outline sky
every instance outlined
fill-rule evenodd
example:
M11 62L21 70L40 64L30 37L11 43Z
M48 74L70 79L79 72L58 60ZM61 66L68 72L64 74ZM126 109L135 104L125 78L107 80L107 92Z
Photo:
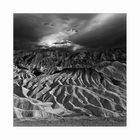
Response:
M95 48L104 47L102 48L118 46L124 47L126 44L126 14L108 13L100 13L86 14L82 13L78 14L45 14L20 14L16 13L18 14L14 14L14 48L15 50L26 49L33 49L38 45L42 45L51 47L52 45L53 44L57 42L61 42L65 40L69 40L73 46L75 46L74 50L80 48ZM72 45L68 45L68 47L70 46Z

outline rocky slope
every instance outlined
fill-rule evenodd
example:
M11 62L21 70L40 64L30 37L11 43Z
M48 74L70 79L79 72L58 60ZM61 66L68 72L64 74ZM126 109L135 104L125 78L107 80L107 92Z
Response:
M114 117L125 116L126 112L126 54L125 49L116 48L112 49L103 51L96 51L92 52L85 50L81 50L78 52L72 52L64 50L55 50L51 49L45 50L39 50L19 52L15 52L14 57L14 118L47 118L45 119L54 118L60 118L68 116L84 116L107 117Z

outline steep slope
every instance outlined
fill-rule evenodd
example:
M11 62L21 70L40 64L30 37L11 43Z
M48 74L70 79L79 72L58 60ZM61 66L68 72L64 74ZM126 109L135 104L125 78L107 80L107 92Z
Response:
M52 74L44 73L39 74L38 76L29 69L29 65L22 63L22 67L27 67L22 69L15 65L14 72L14 117L17 118L54 118L77 115L81 115L101 117L115 117L124 116L126 113L126 64L121 62L115 61L103 61L95 64L90 67L88 66L80 68L81 66L80 64L78 68L72 67L73 68L67 67L68 68L62 67L59 69L55 69Z

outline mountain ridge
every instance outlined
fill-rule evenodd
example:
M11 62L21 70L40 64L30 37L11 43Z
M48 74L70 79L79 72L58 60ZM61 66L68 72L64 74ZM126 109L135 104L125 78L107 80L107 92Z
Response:
M125 64L115 61L116 62L111 62L99 68L95 67L96 68L69 68L63 69L55 73L49 75L43 74L37 76L33 74L30 70L25 69L23 70L16 67L15 66L14 85L15 83L14 94L19 97L16 105L15 103L15 109L14 113L16 118L36 117L43 118L48 118L48 114L50 113L60 117L62 117L73 114L78 115L78 114L91 116L102 117L112 117L110 116L116 117L123 116L126 111L126 87ZM36 111L36 109L29 110L28 108L34 104L39 107ZM24 99L23 98L27 100L31 103L30 106L26 102L20 102L19 98L20 99ZM113 79L116 82L112 82ZM123 68L124 66L124 70L119 67ZM49 102L49 106L47 105Z

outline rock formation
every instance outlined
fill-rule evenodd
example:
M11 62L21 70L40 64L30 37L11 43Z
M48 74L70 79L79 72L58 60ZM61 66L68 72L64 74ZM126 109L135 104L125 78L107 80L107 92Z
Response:
M14 118L56 118L70 116L76 116L81 115L85 116L106 117L116 117L125 116L126 112L126 58L125 51L120 49L113 49L108 51L90 52L86 50L82 50L78 52L71 52L64 50L54 50L48 49L46 50L38 50L23 52L16 52L14 55Z

